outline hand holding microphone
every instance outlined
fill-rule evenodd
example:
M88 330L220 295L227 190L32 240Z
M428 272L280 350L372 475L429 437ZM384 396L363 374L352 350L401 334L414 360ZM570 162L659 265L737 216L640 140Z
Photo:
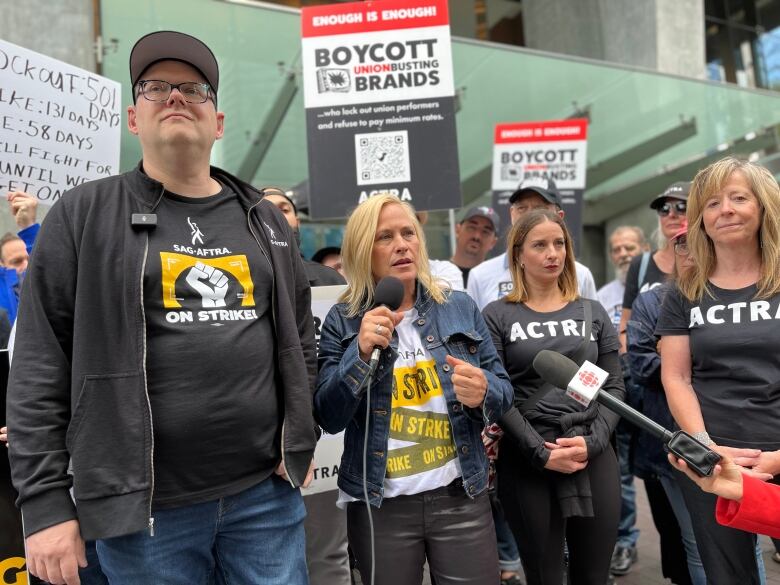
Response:
M360 358L367 363L371 360L371 354L377 348L384 349L389 346L395 326L403 319L403 312L395 312L383 305L375 308L365 313L361 323L358 339Z
M374 308L366 312L363 317L358 335L358 346L361 359L370 363L370 374L374 373L378 364L381 350L386 348L390 343L394 329L403 318L403 312L395 313L403 302L404 292L403 283L397 278L390 276L385 276L377 284L374 294Z

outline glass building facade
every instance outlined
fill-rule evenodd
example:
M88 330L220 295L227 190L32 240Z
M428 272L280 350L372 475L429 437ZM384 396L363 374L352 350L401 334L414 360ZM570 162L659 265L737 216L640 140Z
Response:
M604 230L612 219L640 206L674 180L690 179L697 168L729 152L763 159L777 154L780 119L780 93L745 84L691 79L597 61L539 52L505 43L454 38L453 55L459 109L457 115L458 144L464 205L484 198L490 186L493 126L498 122L552 119L586 115L590 120L588 151L589 168L584 219L587 226ZM214 147L214 163L258 185L274 185L289 189L306 183L307 163L300 57L300 23L298 9L249 0L137 0L133 3L102 2L102 36L114 43L103 59L103 75L122 81L127 103L130 95L127 70L129 50L136 39L149 31L164 29L186 30L206 41L218 56L222 70L219 106L226 112L226 136ZM340 226L328 224L308 228L303 235L304 252L310 253L322 245L338 243ZM429 234L433 257L449 256L446 214L433 214ZM122 169L130 168L141 156L136 138L125 132L122 143ZM598 264L601 241L583 249L586 259ZM762 75L751 74L750 79L771 79L768 57ZM723 65L723 76L731 76L734 71ZM752 48L768 42L755 37Z

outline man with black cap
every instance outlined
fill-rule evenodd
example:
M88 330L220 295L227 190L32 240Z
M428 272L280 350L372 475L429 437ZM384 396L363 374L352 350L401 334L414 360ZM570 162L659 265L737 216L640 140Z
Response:
M161 30L139 39L129 56L133 103L128 109L128 129L139 138L144 158L134 171L75 187L52 207L40 231L21 297L15 353L8 389L8 420L12 474L24 520L29 571L52 583L79 583L78 568L85 565L83 539L96 540L101 566L112 583L143 584L218 582L307 584L303 529L304 507L298 487L306 482L317 437L310 404L316 368L309 286L292 230L273 204L263 200L263 192L208 164L213 143L223 135L224 115L216 109L219 75L217 60L204 42L185 34Z
M506 252L482 263L471 271L467 290L481 310L490 302L504 296L512 290L512 280ZM564 216L560 194L552 179L535 178L524 181L510 197L510 217L513 225L521 216L535 209L548 209ZM597 300L596 286L591 271L579 262L575 261L580 297Z
M498 240L500 221L498 215L492 208L485 206L477 206L468 210L461 220L455 227L456 250L450 261L462 271L464 286L468 286L468 279L471 269L483 262L488 252L493 249Z

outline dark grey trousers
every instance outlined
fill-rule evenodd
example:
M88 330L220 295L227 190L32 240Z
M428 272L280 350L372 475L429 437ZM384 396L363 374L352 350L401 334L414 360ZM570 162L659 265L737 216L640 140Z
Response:
M306 535L306 551L310 585L351 585L351 578L347 546L346 511L336 506L338 494L336 490L304 496L304 501L307 511L307 516L304 524Z
M457 481L452 485L419 494L385 499L379 509L371 507L375 533L376 568L374 585L419 585L422 581L424 564L426 559L437 585L467 584L472 585L497 585L499 581L498 560L495 532L487 491L472 500L467 496L461 483ZM350 545L357 561L363 584L370 584L371 556L369 526L365 502L353 502L348 505L348 533Z

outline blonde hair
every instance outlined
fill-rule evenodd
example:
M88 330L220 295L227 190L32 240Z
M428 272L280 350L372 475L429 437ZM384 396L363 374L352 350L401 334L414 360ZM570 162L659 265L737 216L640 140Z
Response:
M759 247L761 258L761 274L756 298L767 298L780 292L780 187L770 172L762 166L732 157L727 157L711 164L698 172L692 183L687 206L688 231L687 236L688 247L696 264L678 278L678 286L683 295L691 301L700 300L705 293L712 296L708 283L717 263L714 245L710 237L706 234L703 223L703 214L707 201L726 184L734 172L741 172L758 201L760 210Z
M417 279L428 292L435 302L442 303L446 300L445 288L446 284L435 279L431 273L424 232L417 218L413 207L391 194L381 194L369 198L355 208L347 222L341 250L343 268L349 285L346 291L340 296L339 301L348 304L347 316L351 318L373 308L375 285L372 268L372 254L379 217L383 208L387 205L399 205L404 211L413 227L420 244L416 260Z
M507 255L514 288L504 299L508 302L525 302L529 299L524 277L524 271L521 266L519 257L523 246L531 230L538 225L548 221L557 224L563 232L566 253L563 270L558 279L558 287L565 301L575 300L578 296L578 285L571 237L563 220L557 213L546 209L537 209L522 216L512 227L507 237Z

